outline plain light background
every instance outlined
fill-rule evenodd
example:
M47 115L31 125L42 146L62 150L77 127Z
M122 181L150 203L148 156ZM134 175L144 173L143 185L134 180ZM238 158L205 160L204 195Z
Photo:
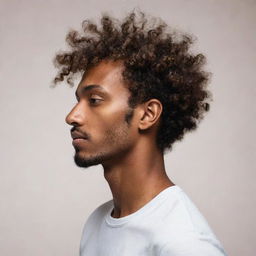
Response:
M77 255L83 226L90 213L99 205L112 198L107 182L104 180L102 167L98 166L85 169L76 167L73 161L74 150L71 143L70 128L63 120L75 102L74 88L70 88L65 84L60 84L54 89L50 88L51 81L56 73L52 63L53 55L60 49L65 50L65 35L70 28L80 29L82 20L89 18L98 19L104 10L117 17L122 17L135 7L164 20L171 26L182 31L193 33L198 39L194 49L204 53L208 59L207 69L213 74L210 86L214 100L211 104L211 109L196 131L187 134L182 142L176 143L172 151L165 156L167 170L169 177L187 193L201 211L230 256L254 256L256 251L255 234L256 225L255 146L255 135L256 35L256 1L178 0L137 1L113 0L100 1L84 0L33 0L0 0L0 70L1 92L0 96L1 118L0 134L1 138L0 185L0 254L7 256L19 255L26 256L35 256Z

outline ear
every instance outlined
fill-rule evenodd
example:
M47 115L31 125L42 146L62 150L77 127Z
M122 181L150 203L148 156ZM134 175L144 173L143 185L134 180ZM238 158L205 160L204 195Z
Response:
M160 117L163 109L162 104L159 100L155 99L150 99L150 100L146 102L141 105L141 117L139 121L139 127L138 125L139 130L144 130L148 129L156 124Z

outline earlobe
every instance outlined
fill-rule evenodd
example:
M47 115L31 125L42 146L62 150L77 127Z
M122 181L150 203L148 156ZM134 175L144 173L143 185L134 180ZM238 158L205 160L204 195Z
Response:
M150 128L157 124L159 119L162 112L162 105L160 101L156 99L150 99L150 100L145 103L144 102L142 116L139 123L139 129L141 130L145 130Z

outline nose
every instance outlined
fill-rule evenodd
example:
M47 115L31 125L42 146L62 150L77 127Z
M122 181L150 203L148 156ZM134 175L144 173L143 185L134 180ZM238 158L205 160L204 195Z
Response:
M73 108L66 117L65 119L66 123L70 125L77 126L82 125L83 119L82 110L81 112L81 108L77 103L77 105L73 107Z

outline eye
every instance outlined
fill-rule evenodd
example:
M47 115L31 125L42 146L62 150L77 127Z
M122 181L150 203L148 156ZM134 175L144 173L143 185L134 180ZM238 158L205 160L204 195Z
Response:
M95 105L99 103L101 100L102 102L102 99L96 98L90 98L89 100L91 104Z

